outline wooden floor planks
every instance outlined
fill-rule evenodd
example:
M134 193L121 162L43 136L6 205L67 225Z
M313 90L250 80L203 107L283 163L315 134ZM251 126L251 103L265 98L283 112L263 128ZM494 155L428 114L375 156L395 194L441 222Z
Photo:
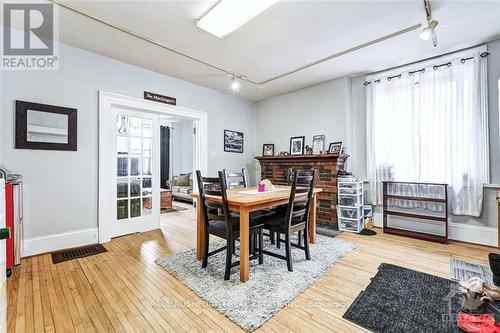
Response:
M194 208L190 207L186 211L162 214L162 229L116 238L105 245L109 252L53 265L49 253L23 259L21 266L15 268L12 276L8 281L8 332L243 332L237 325L201 300L196 294L160 267L154 262L157 257L172 254L193 247L196 241ZM497 250L492 248L456 242L444 245L384 234L378 229L378 235L371 237L345 233L338 238L357 243L358 247L285 308L255 332L367 332L342 318L343 314L362 289L366 288L381 262L385 262L445 277L449 276L449 260L452 256L467 260L487 264L487 253ZM282 268L286 275L286 264Z

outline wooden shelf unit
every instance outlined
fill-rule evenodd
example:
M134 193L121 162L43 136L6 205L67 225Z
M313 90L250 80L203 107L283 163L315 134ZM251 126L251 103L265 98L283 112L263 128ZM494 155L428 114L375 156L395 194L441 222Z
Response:
M444 183L432 183L410 182L383 181L383 229L384 233L392 234L420 239L443 243L448 243L448 184ZM388 225L388 215L412 218L422 220L429 220L442 222L444 227L444 236L434 234L392 227ZM424 202L431 202L443 204L445 212L444 216L427 215L423 214L409 213L398 211L388 209L388 200L391 199ZM389 194L388 187L396 185L397 184L423 186L435 186L442 187L444 195L442 198L437 198Z

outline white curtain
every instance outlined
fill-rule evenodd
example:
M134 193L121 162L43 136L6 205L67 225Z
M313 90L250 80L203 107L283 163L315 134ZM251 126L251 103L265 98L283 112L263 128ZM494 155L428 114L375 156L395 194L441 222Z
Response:
M479 55L487 50L484 46L408 67L395 71L368 78L371 82L367 87L367 145L368 171L371 189L372 203L382 204L381 181L386 180L424 182L444 182L449 184L448 191L451 213L457 215L466 215L477 216L481 215L483 196L483 183L489 182L489 148L487 114L486 59ZM403 189L415 194L433 196L437 193L419 193L419 188ZM430 204L427 209L434 209Z

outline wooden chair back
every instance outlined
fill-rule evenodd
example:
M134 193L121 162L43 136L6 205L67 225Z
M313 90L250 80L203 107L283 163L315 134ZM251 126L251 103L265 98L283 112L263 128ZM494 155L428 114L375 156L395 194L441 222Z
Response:
M230 189L248 187L248 177L247 172L245 168L242 168L241 172L232 172L228 171L225 169L223 169L223 172L226 184L227 184L227 188Z
M285 227L289 228L292 224L292 222L302 222L309 223L309 214L310 204L312 199L314 187L315 174L314 170L299 171L297 170L292 172L292 184L285 222L286 223Z
M228 234L232 234L232 227L229 206L227 198L227 193L225 179L222 171L218 172L219 177L202 177L201 173L198 169L196 173L199 191L199 198L201 202L203 221L205 228L208 228L210 222L215 221L225 221ZM220 203L206 200L206 195L221 196L223 201Z

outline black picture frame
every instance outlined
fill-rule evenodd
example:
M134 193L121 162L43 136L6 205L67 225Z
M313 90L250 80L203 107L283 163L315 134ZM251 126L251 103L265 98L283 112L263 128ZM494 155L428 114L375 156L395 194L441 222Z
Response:
M274 144L263 144L263 147L262 156L274 156ZM266 148L270 148L271 153L270 154L268 149L266 152Z
M77 109L65 107L43 104L17 100L15 102L16 115L15 138L15 149L50 150L77 151ZM67 138L67 143L42 142L28 141L28 110L42 112L68 115Z
M290 155L303 155L304 153L305 136L298 136L296 137L291 137L290 142ZM294 148L298 148L293 146L294 142L297 142L295 141L300 142L300 148L299 150L295 150Z
M245 133L232 130L226 130L228 129L224 130L224 152L243 153L244 151L244 134Z
M338 142L336 142L330 143L328 151L329 154L335 154L340 155L342 151L342 142L340 141Z

